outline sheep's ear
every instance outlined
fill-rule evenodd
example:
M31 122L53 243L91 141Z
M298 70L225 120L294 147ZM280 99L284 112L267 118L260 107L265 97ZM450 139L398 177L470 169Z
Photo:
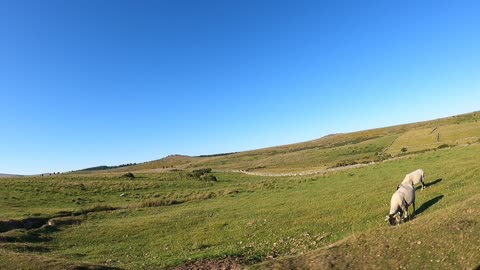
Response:
M389 221L389 216L387 215L385 219L385 221Z

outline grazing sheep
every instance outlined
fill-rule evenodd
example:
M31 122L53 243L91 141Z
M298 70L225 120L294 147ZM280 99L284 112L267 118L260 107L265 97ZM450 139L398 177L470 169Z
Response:
M425 187L424 180L424 172L422 169L418 169L406 175L404 179L401 184L406 185L411 185L415 186L416 184L421 183L422 188L421 186L422 191Z
M413 209L412 216L415 211L415 189L413 185L408 184L400 184L396 192L392 195L389 214L384 221L388 221L392 225L400 223L406 218L408 218L408 207L413 204Z

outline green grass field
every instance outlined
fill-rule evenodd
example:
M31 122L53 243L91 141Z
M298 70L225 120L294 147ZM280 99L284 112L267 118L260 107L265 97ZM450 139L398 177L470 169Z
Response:
M472 269L480 265L480 169L478 165L480 148L476 118L478 113L447 119L354 133L335 135L311 142L216 157L170 157L170 166L158 161L108 171L38 177L0 178L0 264L0 269L164 269L184 265L185 270L198 261L213 264L222 260L235 260L236 264L254 269L328 269L332 268L421 269ZM230 170L264 167L253 171L289 172L331 167L340 162L360 162L374 160L403 140L411 143L418 137L417 145L425 144L425 131L435 128L450 141L468 139L446 148L431 147L416 153L408 152L398 159L389 159L365 167L301 176L275 177L247 175ZM383 218L388 214L390 198L405 174L418 168L425 169L427 189L417 192L417 214L414 219L398 226L388 226ZM213 167L217 182L191 176L191 169L199 167ZM137 176L132 179L121 176L124 170L131 170ZM36 224L26 222L26 218L36 218Z

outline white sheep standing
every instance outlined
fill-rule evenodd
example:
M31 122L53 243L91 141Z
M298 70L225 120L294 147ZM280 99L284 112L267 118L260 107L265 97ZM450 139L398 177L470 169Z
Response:
M412 216L415 211L415 189L413 185L409 184L400 184L396 192L392 196L390 206L390 211L388 217L387 215L385 221L387 221L392 225L400 223L405 219L408 218L408 207L413 204L413 209Z
M424 180L424 172L422 169L418 169L406 175L404 179L401 184L406 185L411 185L415 186L416 184L421 183L421 187L422 191L425 187Z

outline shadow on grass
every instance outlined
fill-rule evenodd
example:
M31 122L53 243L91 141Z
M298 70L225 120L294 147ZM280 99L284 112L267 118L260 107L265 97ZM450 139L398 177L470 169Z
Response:
M431 182L427 183L425 183L425 188L429 187L430 186L434 185L442 181L442 178L438 178L440 179L437 179ZM416 191L421 189L421 186L419 186L415 188Z
M47 247L43 245L28 244L16 243L11 243L13 244L4 246L5 249L10 250L17 252L27 252L46 253L52 251Z
M442 178L438 178L440 179L437 179L431 182L425 184L425 187L428 187L436 184L442 181Z
M444 195L441 195L437 196L424 203L416 210L415 215L421 214L423 212L433 205L437 203L439 201L444 197Z
M82 264L78 265L74 265L72 266L74 270L122 270L122 268L113 267L100 265L93 265L85 264Z

